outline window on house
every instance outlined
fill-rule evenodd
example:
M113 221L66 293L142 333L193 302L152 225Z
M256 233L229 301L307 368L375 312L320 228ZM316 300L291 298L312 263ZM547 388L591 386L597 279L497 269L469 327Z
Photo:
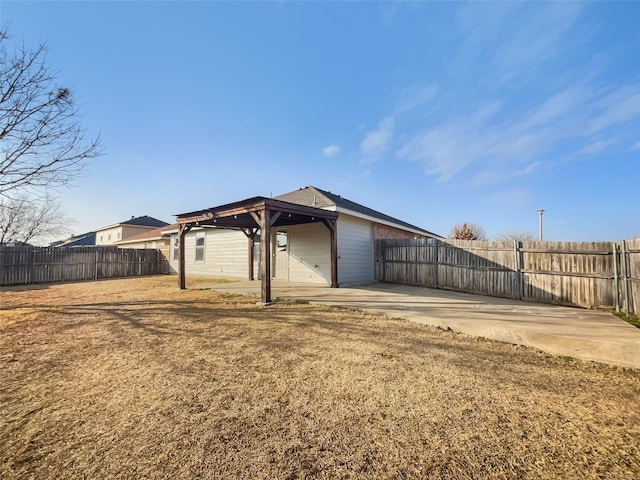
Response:
M174 261L178 261L179 257L179 239L177 234L172 234L171 236L172 256L172 260Z
M111 233L109 233L108 236L108 241L111 241Z
M101 234L100 237L100 241L101 243L104 239L103 234Z
M205 258L205 232L197 232L196 235L195 257L195 261L204 262Z
M276 238L276 246L278 251L287 251L288 237L287 232L285 231L277 231Z

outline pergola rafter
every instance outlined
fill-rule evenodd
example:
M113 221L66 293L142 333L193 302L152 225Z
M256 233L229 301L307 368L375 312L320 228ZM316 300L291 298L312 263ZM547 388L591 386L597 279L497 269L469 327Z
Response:
M337 251L337 212L287 202L264 197L254 197L249 199L220 206L178 215L177 220L179 227L179 289L186 289L184 240L187 233L194 227L209 226L243 231L248 239L249 280L253 280L253 247L256 234L260 231L261 304L266 305L271 304L271 263L270 246L271 228L312 223L323 223L330 231L331 253L331 287L338 288Z

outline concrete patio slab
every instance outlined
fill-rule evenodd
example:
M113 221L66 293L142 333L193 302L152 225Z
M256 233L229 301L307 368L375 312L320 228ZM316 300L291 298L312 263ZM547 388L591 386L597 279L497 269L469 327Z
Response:
M640 330L607 312L549 305L418 287L381 283L376 283L333 289L326 286L302 283L274 281L272 283L272 297L277 300L315 303L361 309L436 327L499 341L534 347L549 353L629 367L640 368ZM243 281L211 285L210 289L259 297L260 291L260 281Z

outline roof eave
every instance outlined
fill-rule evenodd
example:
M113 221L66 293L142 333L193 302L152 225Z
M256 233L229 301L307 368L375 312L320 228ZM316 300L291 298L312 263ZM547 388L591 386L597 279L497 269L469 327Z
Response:
M341 207L336 207L337 212L346 214L354 217L359 218L383 225L391 227L412 233L423 236L433 237L436 238L440 238L439 236L430 232L421 229L417 227L413 228L398 223L392 222L368 215L348 209Z

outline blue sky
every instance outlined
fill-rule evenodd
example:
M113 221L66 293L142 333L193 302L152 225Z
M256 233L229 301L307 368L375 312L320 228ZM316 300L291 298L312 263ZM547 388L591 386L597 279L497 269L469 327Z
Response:
M78 97L88 135L101 135L106 155L92 162L71 189L58 191L68 214L77 219L76 233L146 214L171 222L174 214L218 205L258 195L273 196L312 184L445 236L454 224L469 220L482 226L491 239L508 230L538 231L538 209L544 208L545 239L575 241L617 240L640 235L640 2L489 3L237 2L18 2L1 0L0 23L28 45L47 42L49 63Z

